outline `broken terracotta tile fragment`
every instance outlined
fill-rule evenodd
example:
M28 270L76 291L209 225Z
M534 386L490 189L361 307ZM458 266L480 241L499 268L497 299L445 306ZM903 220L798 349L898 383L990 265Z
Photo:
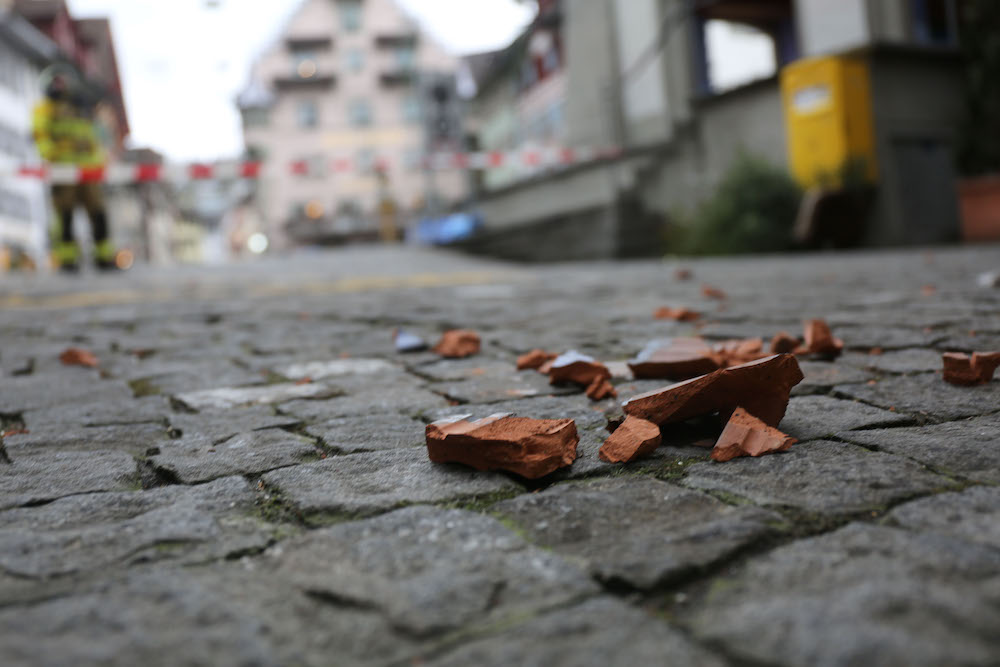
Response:
M736 408L711 452L711 458L718 462L725 462L737 457L748 456L756 457L770 453L784 451L790 448L797 440L768 425L742 408Z
M693 270L686 268L677 268L674 273L675 280L680 281L685 281L689 280L693 278Z
M530 352L518 357L517 362L517 370L533 369L537 370L550 361L554 360L558 355L549 353L539 349L535 349Z
M728 297L726 293L722 290L713 286L704 283L701 287L702 296L706 298L718 300L726 300Z
M81 348L71 347L63 351L60 355L59 359L65 365L77 365L91 368L95 368L100 364L97 358L91 351Z
M796 352L832 358L839 356L843 350L843 341L834 337L827 323L821 319L815 319L804 322L804 346Z
M921 293L923 296L928 297L935 295L937 292L937 288L933 285L927 285L921 286Z
M1000 367L1000 352L974 352L971 359L972 365L982 379L984 383L991 381L998 367Z
M464 358L476 354L480 351L481 343L479 335L475 332L470 330L451 330L444 333L437 345L433 348L434 352L445 358Z
M670 320L684 322L689 322L699 320L702 315L695 311L682 307L678 308L662 307L656 310L653 315L654 319L663 320Z
M623 404L624 413L643 418L660 425L684 421L693 417L718 413L725 419L738 407L743 407L769 425L776 426L784 416L791 389L804 378L795 356L783 354L720 370L657 390L638 395Z
M660 429L656 424L634 416L628 416L614 431L606 440L599 451L599 458L603 461L610 463L627 463L650 454L661 444L661 436Z
M946 353L942 354L943 364L943 376L945 381L955 385L964 386L971 386L983 384L990 382L997 368L1000 364L1000 352L986 353L976 352L971 356L961 353Z
M749 339L724 341L713 346L713 356L719 367L724 367L742 364L762 358L770 355L763 352L763 341L759 338Z
M585 391L587 397L594 401L599 401L611 397L617 397L617 392L608 379L600 376L595 376L593 382L589 385Z
M500 414L471 422L462 417L433 423L426 427L426 443L430 460L437 463L461 463L482 471L491 470L505 470L529 479L536 479L549 474L560 468L571 465L576 458L579 439L573 419L545 420L532 419Z
M596 378L610 379L611 374L607 367L591 357L580 353L574 350L562 354L553 361L548 373L550 377L550 383L554 385L568 383L576 384L585 388L590 386Z
M715 351L707 342L699 338L675 338L650 342L628 365L636 379L663 379L682 380L706 374L718 369L720 365L713 356Z
M786 332L782 331L775 335L770 342L770 350L771 354L777 354L792 353L799 347L800 343L799 339Z

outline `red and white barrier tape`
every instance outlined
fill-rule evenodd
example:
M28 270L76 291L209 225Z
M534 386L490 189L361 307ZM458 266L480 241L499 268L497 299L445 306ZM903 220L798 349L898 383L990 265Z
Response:
M227 162L210 164L170 165L144 164L114 164L97 167L82 167L60 164L46 164L15 166L0 166L0 179L23 178L41 180L52 184L103 183L114 185L164 181L258 179L266 165L261 162ZM438 153L425 157L419 166L437 171L454 170L482 170L505 167L539 168L570 165L616 157L621 154L620 149L582 149L548 148L506 152ZM394 161L379 157L367 164L353 158L336 158L328 161L302 160L291 162L288 167L292 175L313 177L336 174L392 170Z

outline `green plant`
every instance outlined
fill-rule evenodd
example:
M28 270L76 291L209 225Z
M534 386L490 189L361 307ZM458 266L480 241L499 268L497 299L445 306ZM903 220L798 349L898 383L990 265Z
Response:
M700 204L690 216L675 216L675 223L668 233L668 251L680 254L731 254L780 251L789 249L792 245L792 233L801 198L801 190L787 172L760 159L745 154L739 156L710 197Z

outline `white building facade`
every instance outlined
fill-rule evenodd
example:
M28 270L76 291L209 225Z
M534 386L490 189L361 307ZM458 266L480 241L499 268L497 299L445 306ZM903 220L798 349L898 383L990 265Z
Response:
M0 168L39 162L31 134L32 110L42 96L37 84L40 70L57 55L55 46L20 17L0 9ZM43 183L34 179L2 177L0 181L0 270L27 258L38 267L47 266L49 209L47 189Z
M277 42L256 62L249 86L239 98L248 155L264 161L257 195L269 236L279 247L287 238L288 224L338 226L341 233L377 229L379 209L389 200L401 219L422 206L431 190L447 202L459 199L465 194L465 175L458 171L442 172L429 180L421 167L425 149L424 100L419 83L425 75L455 75L459 61L440 48L391 0L304 0Z

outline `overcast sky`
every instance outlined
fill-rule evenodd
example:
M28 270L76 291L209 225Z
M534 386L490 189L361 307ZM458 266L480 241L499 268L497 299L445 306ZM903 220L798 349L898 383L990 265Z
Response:
M301 0L216 0L217 7L211 9L209 0L67 0L75 17L110 16L135 146L151 146L174 160L211 160L238 155L242 149L239 118L233 100L245 84L253 61L272 41ZM511 0L398 0L421 24L447 48L457 54L499 48L510 42L531 17L530 3L519 4Z
M301 0L168 0L67 0L75 17L110 16L131 125L131 145L152 147L175 161L211 160L236 157L242 150L240 122L233 99L246 83L253 60L273 41ZM501 48L509 43L532 18L532 2L517 3L513 0L396 0L445 47L458 54ZM710 25L708 39L716 82L727 88L731 83L767 73L774 64L767 40L748 38L746 32Z

